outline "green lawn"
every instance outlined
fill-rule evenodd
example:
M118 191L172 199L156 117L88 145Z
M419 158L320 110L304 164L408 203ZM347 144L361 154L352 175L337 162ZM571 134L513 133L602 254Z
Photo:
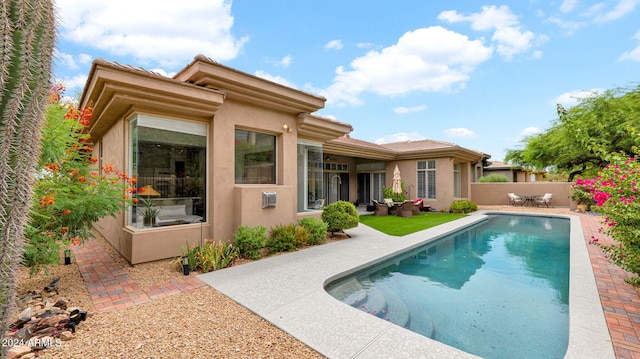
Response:
M386 234L396 236L402 236L429 228L467 216L464 214L430 213L422 213L419 215L415 215L411 218L406 218L399 216L386 216L360 215L360 222L377 230Z

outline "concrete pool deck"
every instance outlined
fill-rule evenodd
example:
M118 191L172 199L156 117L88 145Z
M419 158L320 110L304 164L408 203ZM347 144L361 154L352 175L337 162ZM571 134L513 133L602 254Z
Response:
M474 356L417 334L342 303L327 294L323 287L329 282L399 253L422 244L428 239L443 236L482 220L484 211L479 211L468 217L403 237L388 236L364 225L346 231L351 238L201 275L198 278L329 358L470 358ZM570 341L566 358L615 358L614 352L593 273L583 230L578 216L570 215L571 222Z

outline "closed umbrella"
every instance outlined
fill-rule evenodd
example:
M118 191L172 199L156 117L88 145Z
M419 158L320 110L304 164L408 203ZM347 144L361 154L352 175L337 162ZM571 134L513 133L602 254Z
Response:
M402 193L401 178L400 171L397 165L396 164L395 170L394 168L393 179L392 192L398 194Z

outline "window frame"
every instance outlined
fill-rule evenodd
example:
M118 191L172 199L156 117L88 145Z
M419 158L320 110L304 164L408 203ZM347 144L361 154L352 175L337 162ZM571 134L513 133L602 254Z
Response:
M417 188L417 196L421 198L430 199L437 199L436 180L436 160L420 160L416 162ZM424 181L421 184L421 179Z
M277 172L278 146L277 135L271 133L242 128L235 128L234 133L234 184L239 185L273 185L277 184ZM256 136L268 136L272 141L272 150L268 151L247 151L243 156L243 160L241 164L238 158L239 152L238 143L238 138L239 132L246 132L249 138L253 134ZM271 168L270 173L271 180L267 181L246 181L247 176L246 173L248 169L253 171L256 179L261 177L259 175L265 174L264 168ZM265 152L272 152L266 155L271 161L269 162L260 163L260 156L265 156ZM257 161L249 165L245 163L247 158ZM238 172L241 168L243 172L239 177ZM248 144L254 146L259 146L255 144ZM240 177L243 181L237 181ZM255 157L248 156L253 154ZM268 178L270 176L261 176Z

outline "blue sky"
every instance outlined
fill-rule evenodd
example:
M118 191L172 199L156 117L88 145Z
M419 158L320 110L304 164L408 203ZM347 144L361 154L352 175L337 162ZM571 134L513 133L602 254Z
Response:
M395 2L372 0L310 0L306 1L286 0L192 0L180 2L161 0L108 1L58 0L60 27L54 75L68 87L67 95L77 95L84 85L93 59L100 58L140 67L171 76L201 53L227 66L327 98L326 107L316 114L354 125L352 137L378 143L425 139L445 141L490 154L493 160L502 160L506 149L519 149L522 138L549 128L556 117L555 104L574 105L579 97L598 91L640 83L640 0L559 0L555 1L525 0L495 2L406 0Z

